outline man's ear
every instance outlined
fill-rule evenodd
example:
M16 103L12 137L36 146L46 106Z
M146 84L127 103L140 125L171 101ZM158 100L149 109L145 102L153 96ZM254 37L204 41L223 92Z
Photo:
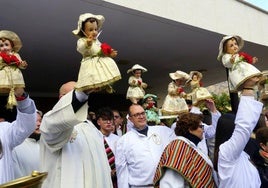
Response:
M98 118L96 122L99 127L100 127L100 117L99 120Z
M266 146L265 144L261 143L259 144L262 150L264 150Z

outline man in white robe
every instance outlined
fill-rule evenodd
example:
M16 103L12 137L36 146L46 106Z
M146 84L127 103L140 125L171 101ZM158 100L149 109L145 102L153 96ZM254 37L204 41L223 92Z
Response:
M36 113L36 108L33 100L30 99L28 95L24 93L24 89L20 88L15 90L15 95L17 98L17 113L16 120L11 123L7 122L0 122L0 184L2 184L12 180L15 178L14 173L14 168L12 158L12 151L16 146L20 144L33 132L35 128L36 116L35 111Z
M133 124L133 128L119 139L117 142L115 158L117 174L118 184L118 188L153 187L153 180L155 172L157 166L162 153L165 147L169 142L175 138L174 131L169 128L165 126L148 126L147 123L145 112L142 106L136 104L132 104L129 109L129 119Z
M42 188L49 188L111 188L112 186L110 172L110 168L108 163L106 154L104 149L103 138L101 134L92 123L86 121L88 105L87 104L88 95L83 92L74 91L69 89L73 89L75 84L74 82L70 82L62 86L61 90L69 93L63 96L61 92L60 93L61 98L51 111L50 111L44 115L41 126L40 152L41 156L41 169L48 172L48 177L44 182Z

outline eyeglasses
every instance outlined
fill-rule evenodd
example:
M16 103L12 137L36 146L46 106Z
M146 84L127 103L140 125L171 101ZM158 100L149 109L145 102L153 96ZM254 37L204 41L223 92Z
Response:
M138 117L142 117L145 116L145 111L144 111L140 113L137 113L129 116L132 116L136 118Z
M107 123L113 123L113 119L102 119L101 117L102 122Z

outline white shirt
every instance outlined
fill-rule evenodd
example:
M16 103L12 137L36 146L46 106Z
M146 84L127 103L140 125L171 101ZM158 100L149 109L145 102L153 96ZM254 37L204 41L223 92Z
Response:
M203 139L198 144L198 148L203 151L206 155L209 155L208 151L209 149L213 151L214 151L214 145L210 145L210 148L208 148L207 141L207 139L211 139L215 137L217 124L218 120L221 115L221 113L217 111L218 112L212 113L211 112L212 124L210 125L208 125L204 123L202 123L204 126L204 130Z
M174 131L169 128L165 126L148 126L148 131L147 136L139 133L133 128L119 139L117 143L116 154L115 159L117 172L118 184L118 188L127 188L134 185L144 185L153 184L153 180L156 168L158 164L160 158L164 149L169 142L175 138Z
M15 178L19 178L24 176L28 176L32 174L30 173L35 170L40 171L39 165L40 161L40 151L39 142L32 138L26 138L24 142L13 149L13 157L15 173Z
M85 122L87 115L87 111L88 107L87 104L83 105L75 114L71 104L73 92L69 92L60 99L53 109L44 115L42 121L40 128L41 132L40 146L41 162L41 171L48 171L48 175L43 183L42 188L91 188L95 187L102 188L112 188L110 169L104 147L103 136L92 122Z
M0 125L0 137L2 144L3 150L2 154L2 158L0 158L0 184L2 184L12 180L15 178L14 173L14 168L12 158L12 151L16 146L20 144L35 130L36 118L36 110L34 102L31 99L27 98L25 100L18 102L17 110L17 114L16 121L12 122L13 123L5 122L1 122Z
M263 104L249 97L241 96L239 105L235 121L235 129L230 139L219 146L219 151L218 166L219 184L219 188L224 188L228 187L239 188L241 187L254 188L260 187L260 178L257 170L249 160L249 155L243 151L258 120L262 109Z

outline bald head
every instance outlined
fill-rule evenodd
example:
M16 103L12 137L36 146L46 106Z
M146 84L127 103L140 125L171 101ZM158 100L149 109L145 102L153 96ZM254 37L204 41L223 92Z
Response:
M69 92L74 89L76 82L75 81L72 81L68 82L62 85L59 90L59 98L60 98Z

